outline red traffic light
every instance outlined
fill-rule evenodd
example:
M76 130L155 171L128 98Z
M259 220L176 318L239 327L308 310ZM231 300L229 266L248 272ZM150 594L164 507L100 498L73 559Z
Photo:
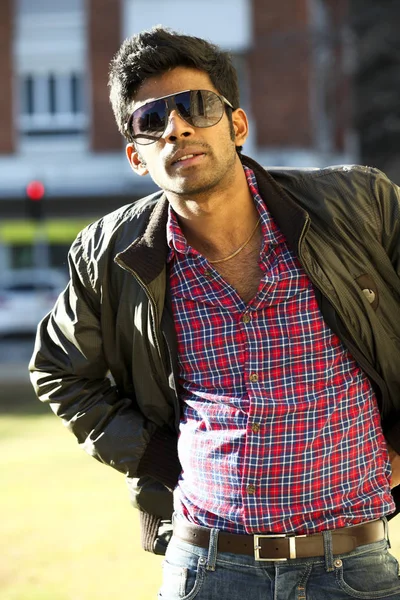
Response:
M29 183L26 188L26 194L29 200L35 201L39 201L40 200L44 197L45 193L45 188L42 182L35 180Z

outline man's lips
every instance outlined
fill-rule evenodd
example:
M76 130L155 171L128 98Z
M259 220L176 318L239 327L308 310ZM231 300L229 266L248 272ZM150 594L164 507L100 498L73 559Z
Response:
M169 166L173 166L194 164L199 161L200 158L204 157L205 153L203 151L192 148L186 148L188 149L183 149L176 152L168 162Z
M193 154L188 154L176 160L175 160L173 164L175 164L178 162L185 161L199 155L204 154L202 153L197 153L195 154L191 153Z
M198 163L204 158L205 154L203 153L200 153L196 154L190 154L186 155L175 161L172 164L173 167L188 166L194 165Z

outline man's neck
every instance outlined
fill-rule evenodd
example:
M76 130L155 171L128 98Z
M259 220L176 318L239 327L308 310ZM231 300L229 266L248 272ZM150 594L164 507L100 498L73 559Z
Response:
M244 171L240 163L240 169L228 188L208 192L204 197L167 197L176 215L182 231L190 245L202 253L215 255L226 254L236 249L247 237L258 219L258 215L253 198L249 189Z

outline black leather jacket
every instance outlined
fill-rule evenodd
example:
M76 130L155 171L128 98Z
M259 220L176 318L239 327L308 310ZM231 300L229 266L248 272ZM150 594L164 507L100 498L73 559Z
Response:
M115 211L84 229L71 247L69 258L71 280L52 311L40 324L30 368L32 381L39 398L64 420L88 454L126 474L136 504L146 513L146 519L154 518L153 529L172 515L171 491L180 473L176 445L180 411L174 326L168 296L166 225L168 202L160 192ZM344 166L322 169L264 169L248 157L243 157L243 162L254 170L261 195L280 229L311 279L324 319L342 341L370 378L377 393L385 436L395 450L400 451L400 220L399 189L378 170L359 166Z

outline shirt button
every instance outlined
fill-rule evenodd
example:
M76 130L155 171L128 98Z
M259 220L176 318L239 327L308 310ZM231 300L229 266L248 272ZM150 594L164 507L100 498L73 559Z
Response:
M249 376L250 382L255 383L258 381L258 375L255 373L254 373Z
M251 318L249 314L248 313L244 313L242 317L242 321L244 324L248 324L250 322Z
M247 490L248 494L253 495L255 494L256 489L254 485L251 484L247 486Z
M257 423L253 423L251 428L253 433L259 433L260 429L260 425Z
M212 277L212 273L211 270L208 269L204 271L204 276L208 278Z

